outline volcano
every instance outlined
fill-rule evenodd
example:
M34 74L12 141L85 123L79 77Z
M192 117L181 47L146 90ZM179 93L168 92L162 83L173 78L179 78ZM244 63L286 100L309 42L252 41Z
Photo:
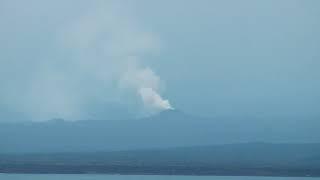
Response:
M190 120L199 119L199 117L196 117L188 114L176 109L169 109L167 110L161 111L161 112L157 114L146 118L146 119L155 120L164 121L168 121L172 120L173 121Z
M248 142L265 142L294 141L302 138L300 134L308 134L314 136L305 138L313 139L320 139L317 127L300 127L292 131L290 129L268 124L268 121L263 122L253 118L250 123L243 124L240 118L228 118L224 117L218 118L204 118L199 116L191 115L180 110L166 110L152 116L138 119L116 120L102 120L66 121L59 121L59 123L53 123L49 121L43 122L15 123L4 123L0 124L0 152L86 152L108 151L175 147L203 145L226 144ZM298 133L303 131L307 131L310 133ZM290 125L283 124L283 126L290 127Z

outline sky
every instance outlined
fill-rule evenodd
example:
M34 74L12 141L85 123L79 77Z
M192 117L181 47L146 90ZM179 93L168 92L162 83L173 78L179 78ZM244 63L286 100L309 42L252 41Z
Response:
M299 118L298 124L320 118L320 94L320 0L270 0L266 1L248 0L201 0L197 1L171 0L86 1L40 0L21 1L15 0L1 0L0 7L0 121L14 121L27 120L42 121L54 118L63 118L69 120L123 118L144 116L159 112L164 109L173 108L192 114L211 117L259 117L278 123L285 119Z

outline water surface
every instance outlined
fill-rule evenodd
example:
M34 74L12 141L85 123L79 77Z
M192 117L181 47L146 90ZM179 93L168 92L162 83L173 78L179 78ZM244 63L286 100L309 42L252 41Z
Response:
M155 175L104 175L82 174L71 174L73 175L67 174L68 175L62 174L0 174L0 180L289 180L293 179L294 180L320 180L320 177L315 178L309 177L267 177L245 176L177 176Z

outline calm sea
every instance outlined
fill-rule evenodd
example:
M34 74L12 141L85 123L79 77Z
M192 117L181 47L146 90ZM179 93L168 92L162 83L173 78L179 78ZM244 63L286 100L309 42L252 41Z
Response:
M258 177L252 176L248 177L244 176L232 176L234 177L226 176L165 176L161 175L157 176L158 175L94 175L90 174L84 175L83 174L79 175L72 175L50 174L0 174L0 180L316 180L320 179L320 178L302 177Z

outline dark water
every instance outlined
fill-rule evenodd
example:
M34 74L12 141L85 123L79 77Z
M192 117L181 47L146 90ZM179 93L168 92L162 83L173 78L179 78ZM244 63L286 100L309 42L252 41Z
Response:
M160 176L154 175L97 175L87 174L73 175L51 174L0 174L0 180L289 180L293 179L294 180L320 180L320 178L302 177L261 177L249 176L251 177L243 176L232 176L234 177L226 176L168 176L158 175Z

